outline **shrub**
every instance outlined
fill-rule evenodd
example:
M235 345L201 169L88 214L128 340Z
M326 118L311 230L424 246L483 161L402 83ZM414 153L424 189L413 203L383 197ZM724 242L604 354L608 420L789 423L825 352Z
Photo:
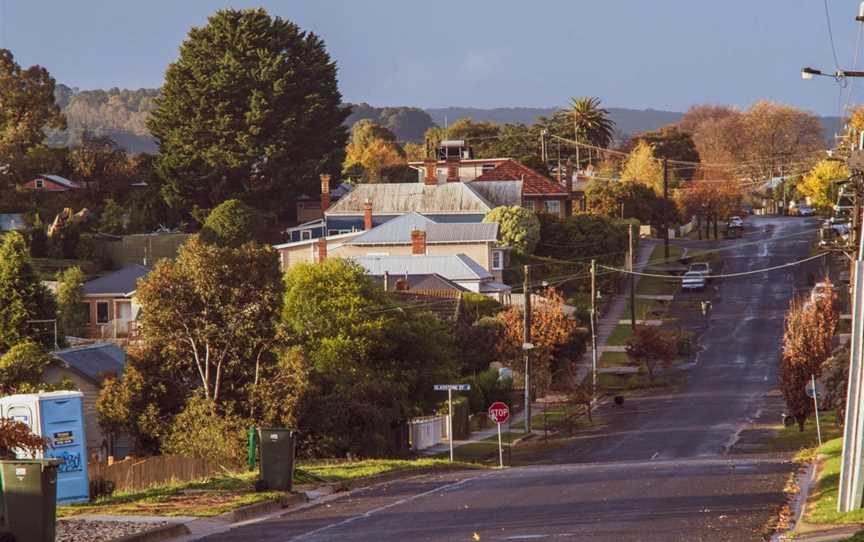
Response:
M482 220L487 223L499 223L499 238L504 245L512 247L517 252L524 255L532 255L540 238L540 222L536 215L533 211L517 206L503 206L492 209Z
M231 413L220 414L216 411L215 404L200 394L193 394L183 409L175 418L162 442L162 451L166 453L200 458L233 466L241 465L245 454L246 438L245 425L241 419Z
M263 221L259 212L238 200L233 199L225 201L213 209L208 215L203 225L201 232L202 239L208 243L236 247L250 241L255 241L263 226Z
M50 363L51 359L42 346L28 340L17 344L0 357L0 394L30 393L39 390L44 368Z

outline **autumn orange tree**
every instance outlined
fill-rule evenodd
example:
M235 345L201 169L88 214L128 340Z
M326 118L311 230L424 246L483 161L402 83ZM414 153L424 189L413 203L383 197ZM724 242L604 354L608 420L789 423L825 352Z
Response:
M805 421L813 411L813 401L805 395L805 387L812 377L819 378L822 371L822 365L830 355L832 339L840 317L834 305L832 285L827 281L828 286L821 297L805 302L793 300L786 316L780 372L781 387L789 414L793 415L798 423L800 432L804 430Z
M542 296L542 302L533 297L532 301L531 343L535 346L530 355L532 375L538 390L547 390L552 380L552 368L556 352L576 339L576 322L564 313L564 299L555 289L549 288ZM497 318L503 323L504 331L498 350L503 362L510 368L521 373L523 369L522 347L523 341L523 311L517 307L513 307L499 314Z
M677 354L677 334L672 332L662 330L655 326L637 326L626 344L626 352L632 365L639 367L644 366L650 382L654 380L656 368L660 365L667 367L673 362Z

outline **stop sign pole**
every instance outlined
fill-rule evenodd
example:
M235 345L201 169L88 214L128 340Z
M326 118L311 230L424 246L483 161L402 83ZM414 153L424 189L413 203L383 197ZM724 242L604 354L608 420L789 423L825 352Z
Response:
M489 406L488 415L491 420L497 424L497 428L499 451L499 468L503 468L503 450L501 428L501 424L506 422L509 418L509 407L504 402L496 401Z
M471 387L469 384L437 384L433 386L434 391L447 391L448 395L448 430L449 450L450 462L454 462L454 451L453 418L452 391L470 391Z

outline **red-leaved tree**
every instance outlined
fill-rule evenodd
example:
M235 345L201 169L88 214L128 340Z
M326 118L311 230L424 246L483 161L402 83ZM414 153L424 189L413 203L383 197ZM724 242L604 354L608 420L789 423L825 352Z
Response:
M48 443L47 439L33 434L27 425L10 419L0 418L0 459L14 458L13 450L19 449L31 454L35 454L44 450Z
M677 355L677 333L662 330L655 326L637 326L628 340L626 348L626 352L632 365L639 366L644 366L650 382L653 382L656 368L661 364L666 368L673 362Z

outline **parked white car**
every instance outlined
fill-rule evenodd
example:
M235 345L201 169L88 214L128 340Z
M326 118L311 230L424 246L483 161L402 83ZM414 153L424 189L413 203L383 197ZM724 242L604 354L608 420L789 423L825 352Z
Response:
M687 290L700 290L705 288L706 284L705 276L701 272L695 271L689 271L682 276L682 289Z
M743 228L744 226L744 222L742 218L738 216L733 216L729 218L728 227L739 228Z
M689 267L688 272L697 272L701 273L706 276L711 274L711 268L709 262L694 262L696 263L691 263Z

